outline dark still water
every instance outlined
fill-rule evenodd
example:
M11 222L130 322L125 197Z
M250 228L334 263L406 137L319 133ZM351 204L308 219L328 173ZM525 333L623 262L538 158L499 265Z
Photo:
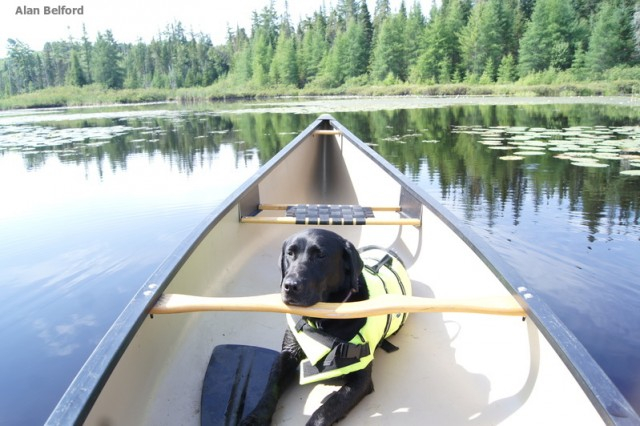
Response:
M322 112L329 112L322 105L311 108L287 104L207 105L183 109L171 104L109 109L80 109L0 113L0 297L6 304L0 319L0 424L41 424L107 329L143 282L205 215ZM485 237L548 302L637 408L640 404L640 222L640 112L629 106L585 104L554 105L465 105L431 108L428 99L419 107L389 109L384 100L372 100L364 107L345 104L332 112L335 117Z

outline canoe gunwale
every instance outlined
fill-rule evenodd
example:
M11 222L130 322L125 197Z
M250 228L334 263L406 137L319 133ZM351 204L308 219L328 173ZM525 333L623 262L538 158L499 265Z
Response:
M464 224L429 194L414 185L390 163L369 147L330 115L323 115L318 118L258 170L254 175L241 185L205 218L161 264L158 268L140 288L118 317L75 377L51 414L46 424L53 425L82 424L89 414L94 404L120 359L147 317L151 309L191 254L195 251L207 234L233 209L239 209L239 217L254 214L260 202L259 183L291 153L315 131L325 132L325 137L345 138L378 165L401 185L400 207L412 218L425 206L441 220L475 252L523 307L538 329L546 338L571 372L605 422L616 425L640 425L640 418L610 379L577 339L559 319L546 303L528 289L517 271L503 260L494 249L468 226Z

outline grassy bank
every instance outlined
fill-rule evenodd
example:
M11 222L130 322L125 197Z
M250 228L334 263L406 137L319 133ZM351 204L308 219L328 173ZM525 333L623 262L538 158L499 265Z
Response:
M9 109L40 108L93 105L110 104L122 104L165 101L175 99L175 91L160 89L129 89L113 90L105 89L97 85L92 85L83 87L71 86L53 87L33 92L0 99L0 109L5 110Z
M308 86L302 89L288 86L257 87L219 83L206 87L179 89L134 89L108 90L96 85L81 87L70 86L50 88L26 94L0 99L0 110L13 109L118 104L170 101L186 102L201 102L240 99L255 99L285 96L404 96L408 95L427 96L518 96L533 97L544 96L548 97L561 96L640 96L640 82L636 80L619 80L614 81L549 84L468 84L464 83L456 84L420 85L412 84L370 85L347 85L336 88L327 88Z

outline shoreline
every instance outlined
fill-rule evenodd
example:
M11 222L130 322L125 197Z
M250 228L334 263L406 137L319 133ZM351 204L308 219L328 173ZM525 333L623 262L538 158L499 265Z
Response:
M401 85L379 86L372 85L323 90L315 89L298 89L290 87L272 87L254 91L250 93L237 89L215 85L207 87L174 89L105 89L98 85L80 86L60 86L0 99L0 111L20 109L40 109L66 107L124 105L132 105L152 103L175 102L181 104L255 102L277 102L285 100L349 98L353 99L416 98L447 99L450 104L452 99L473 99L472 103L478 103L478 99L507 99L530 103L537 99L553 98L558 100L575 98L588 99L627 98L633 100L640 99L640 88L637 81L603 81L575 84L535 85L510 84L506 85L474 85L460 84L419 86L405 84Z
M44 116L48 120L52 120L56 112L63 110L74 116L93 109L106 110L110 109L119 110L123 108L140 108L140 114L147 115L150 107L166 105L188 109L206 105L215 106L217 112L227 114L258 113L309 114L387 110L435 108L443 108L455 106L492 105L498 106L507 105L568 105L591 104L627 107L640 107L640 96L565 96L549 97L505 96L500 95L490 96L471 95L467 96L426 96L422 95L366 96L329 96L285 96L239 101L207 101L183 103L175 100L123 104L119 103L79 105L38 108L24 108L0 110L0 126L13 121L13 117L37 113L31 121L40 121ZM68 114L58 116L60 120L71 119Z

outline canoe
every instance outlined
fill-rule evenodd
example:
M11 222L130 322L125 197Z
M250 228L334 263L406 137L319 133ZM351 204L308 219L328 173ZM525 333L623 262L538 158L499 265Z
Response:
M513 301L525 314L501 315L468 312L454 303L443 308L410 314L403 328L389 340L400 349L392 353L376 351L373 367L375 390L350 412L342 424L581 424L640 425L640 419L609 378L539 296L484 241L331 116L321 115L219 206L199 225L138 291L88 359L50 415L47 424L178 425L200 425L205 374L215 347L264 348L266 355L257 350L254 368L258 375L270 363L268 355L279 349L286 324L284 315L252 308L237 312L195 304L194 312L149 315L163 295L176 294L234 301L279 292L280 275L278 259L283 241L291 234L308 227L330 228L360 247L374 245L392 249L404 261L413 285L413 295L428 300L463 300L496 297ZM329 382L312 385L292 385L282 396L272 424L301 425L338 384Z

